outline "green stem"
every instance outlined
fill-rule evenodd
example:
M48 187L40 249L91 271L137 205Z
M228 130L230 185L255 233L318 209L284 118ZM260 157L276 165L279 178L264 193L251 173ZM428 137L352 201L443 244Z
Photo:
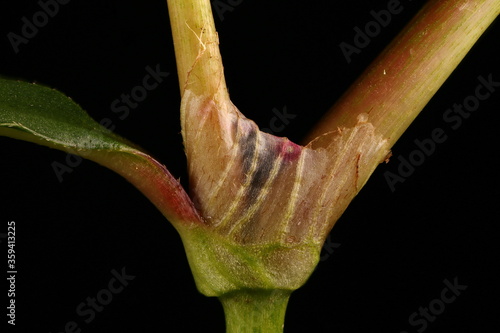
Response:
M283 332L285 314L288 300L292 291L286 290L240 290L219 297L224 309L226 318L226 333L257 333L261 332L270 333L279 333Z
M215 101L224 101L229 99L224 76L222 61L219 49L219 42L212 13L210 0L167 0L172 32L181 94L181 98L186 90L190 90L196 95L202 95L210 97Z
M332 107L305 140L305 144L325 133L344 127L352 127L357 123L359 114L368 114L368 120L383 137L387 139L390 146L394 144L465 56L481 35L500 13L500 0L433 0L428 2L403 30ZM373 170L379 162L374 160Z

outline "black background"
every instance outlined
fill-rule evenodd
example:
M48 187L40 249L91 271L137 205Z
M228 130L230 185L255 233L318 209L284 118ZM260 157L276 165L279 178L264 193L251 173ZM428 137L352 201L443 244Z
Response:
M499 26L497 21L485 34L396 145L391 162L380 166L331 232L330 241L336 244L334 251L321 262L306 285L291 296L284 332L417 332L408 322L408 316L441 295L445 279L469 286L424 332L480 332L497 323L498 301L497 275L492 271L498 264L497 225L499 218L498 161L498 133L500 94L497 90L455 131L442 118L444 111L473 93L480 75L500 81L497 50ZM18 278L16 298L17 308L16 326L19 332L63 332L67 321L76 321L83 332L224 332L224 316L218 300L197 293L177 232L139 192L116 174L86 160L59 182L50 164L55 161L65 163L65 153L2 137L0 141L0 232L6 233L8 221L16 221ZM35 1L4 2L0 13L0 75L41 83L58 89L74 99L97 120L111 118L117 132L144 147L185 182L186 176L178 114L180 99L167 9L165 1L86 1L72 0L16 54L7 39L8 32L20 33L23 15L29 18L41 8ZM255 1L244 0L221 17L214 14L232 102L262 127L269 127L274 108L297 115L280 134L297 142L418 10L422 1L402 1L403 10L348 65L338 45L342 42L352 43L355 25L361 27L372 19L369 11L385 9L388 1L354 2ZM444 129L449 138L403 183L398 184L392 193L384 178L384 171L397 172L397 155L408 156L415 148L414 140L427 138L437 126ZM123 268L136 278L88 325L76 314L75 307L107 286L113 269L119 271ZM157 66L171 75L122 121L111 109L111 102L141 83L147 66ZM2 314L2 327L8 319Z

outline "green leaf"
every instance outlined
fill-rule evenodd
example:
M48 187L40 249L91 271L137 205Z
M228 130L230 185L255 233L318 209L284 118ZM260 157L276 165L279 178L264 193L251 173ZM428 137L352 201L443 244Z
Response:
M202 222L192 202L180 184L168 171L163 165L125 139L108 130L96 122L72 100L56 90L36 84L0 78L0 135L32 142L84 157L105 166L123 176L135 186L155 204L162 213L177 227Z

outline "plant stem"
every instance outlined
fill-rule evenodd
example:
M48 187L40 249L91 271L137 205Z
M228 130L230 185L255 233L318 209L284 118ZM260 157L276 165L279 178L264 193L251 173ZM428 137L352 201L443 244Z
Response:
M180 88L182 97L186 89L190 90L196 95L208 96L216 101L229 100L218 43L219 43L211 8L210 0L167 0L175 51Z
M388 140L388 145L392 146L407 128L465 56L484 31L500 13L500 0L433 0L428 2L403 30L332 107L305 140L305 144L322 134L335 130L339 127L353 127L357 122L358 114L368 113L368 120L382 137Z
M500 10L500 2L496 0L434 0L427 4L402 32L342 97L310 136L307 141L330 131L305 149L309 153L324 157L318 159L326 164L324 175L336 195L329 197L320 192L318 210L311 215L310 221L321 221L317 217L328 210L308 246L315 247L321 238L326 236L333 224L364 184L377 165L386 158L390 148L406 129L497 15ZM241 115L229 100L212 12L210 0L167 0L174 42L181 93L181 120L190 176L194 181L197 198L210 198L216 184L226 171L209 176L208 168L218 168L229 154L222 153L225 144L233 148L231 154L235 153L236 139L249 144L256 137L255 130ZM214 242L213 253L220 255L207 256L207 238L193 246L189 239L199 231L190 227L180 230L199 289L211 296L219 296L226 314L227 332L282 332L287 303L291 292L289 287L268 286L269 280L253 281L250 271L253 267L272 267L261 249L252 247L249 252L242 246L240 251L232 251L244 237L228 239L226 243ZM249 155L256 156L253 145L238 157L244 158L257 168L260 158L249 159ZM271 264L292 265L290 269L297 269L300 279L305 268L293 261L276 260ZM202 227L208 229L217 222L216 218ZM262 276L273 276L273 271L268 268ZM203 259L210 258L224 265L213 264ZM220 274L222 278L213 279L212 271ZM234 177L236 184L245 178ZM247 285L267 283L264 287ZM257 228L249 228L247 232L256 232ZM193 144L199 145L195 151Z
M257 333L261 332L270 333L278 333L283 332L285 313L288 301L291 291L285 290L240 290L220 297L225 312L226 320L226 333Z

